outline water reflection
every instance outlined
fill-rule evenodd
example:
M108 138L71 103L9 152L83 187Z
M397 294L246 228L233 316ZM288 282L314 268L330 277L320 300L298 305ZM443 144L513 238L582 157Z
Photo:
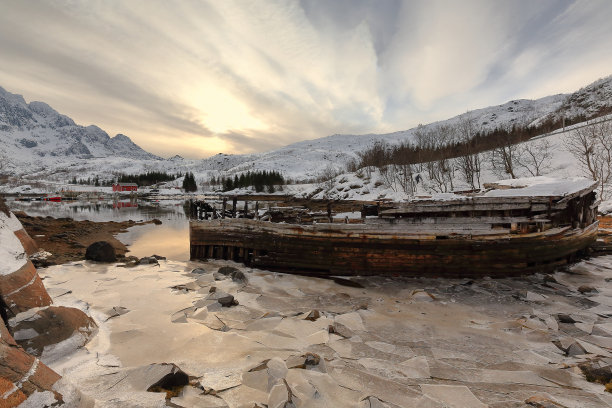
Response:
M68 217L77 220L105 221L150 220L156 218L161 219L186 220L183 200L168 200L161 203L155 203L141 200L111 201L74 201L52 202L35 201L27 202L10 200L6 203L14 211L23 211L32 216L51 216L55 218Z
M153 203L141 200L123 201L100 201L92 202L84 201L62 202L24 202L11 200L7 202L12 211L23 211L31 216L50 216L56 218L68 217L77 220L88 220L100 222L107 221L146 221L154 219L162 220L162 225L149 224L142 226L131 227L126 233L117 234L117 238L129 247L129 255L140 257L156 254L174 260L180 260L184 261L189 259L189 241L188 218L185 212L185 202L181 200L165 201L158 203Z
M135 256L139 258L156 254L173 260L184 261L188 261L190 256L189 245L189 235L188 224L165 223L161 225L148 224L148 225L132 227L125 233L118 234L117 238L122 242L128 246L129 252L127 255Z

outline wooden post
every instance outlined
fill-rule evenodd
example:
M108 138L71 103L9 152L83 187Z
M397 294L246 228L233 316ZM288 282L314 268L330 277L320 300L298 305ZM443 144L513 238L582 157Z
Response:
M233 198L232 209L232 218L236 218L236 214L237 214L236 210L237 204L237 197L234 196Z
M258 201L256 201L255 206L255 219L258 220L260 219L259 214L259 208Z
M249 201L245 200L244 209L244 218L248 218L248 202Z
M225 196L223 199L222 209L222 213L221 218L224 219L225 219L226 206L227 202L227 198Z
M332 206L331 201L328 201L327 206L327 214L329 223L331 223L333 222L332 215Z

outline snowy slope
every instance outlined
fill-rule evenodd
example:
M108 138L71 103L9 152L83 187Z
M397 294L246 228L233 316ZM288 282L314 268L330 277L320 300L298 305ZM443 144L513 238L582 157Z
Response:
M85 127L78 125L70 118L60 114L48 105L42 102L27 103L22 96L9 93L0 87L0 148L0 152L9 168L13 168L17 173L64 166L78 159L89 159L95 157L118 157L143 160L154 160L160 158L145 151L136 145L126 135L118 135L112 138L101 129L93 125Z
M30 179L68 180L74 176L85 178L99 175L110 177L117 173L136 173L152 170L161 170L171 172L194 172L198 181L207 179L212 176L229 175L251 170L274 170L282 172L286 178L299 181L311 180L330 167L338 171L343 170L349 161L358 157L358 153L370 147L378 141L394 144L412 141L417 128L386 134L347 135L333 135L317 139L298 142L269 152L244 155L218 154L209 158L198 160L187 159L177 156L164 160L144 151L123 134L111 138L102 130L94 126L83 127L41 102L26 103L22 96L9 93L0 88L0 154L8 164L2 171ZM424 125L424 130L440 126L453 126L462 121L470 120L476 130L486 131L496 128L509 128L513 125L537 124L549 117L575 117L581 115L589 115L612 108L612 75L569 95L554 95L535 100L515 100L504 104L471 111L446 120Z

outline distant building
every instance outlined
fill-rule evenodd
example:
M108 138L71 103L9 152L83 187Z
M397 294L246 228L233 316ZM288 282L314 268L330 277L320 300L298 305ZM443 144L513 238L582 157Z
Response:
M114 183L112 187L112 191L114 192L137 191L138 187L139 186L135 183Z

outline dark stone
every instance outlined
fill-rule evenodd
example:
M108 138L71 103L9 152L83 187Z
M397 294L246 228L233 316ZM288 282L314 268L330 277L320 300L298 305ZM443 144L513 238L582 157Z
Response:
M196 268L192 270L191 273L196 274L205 274L206 272L206 270L202 268Z
M231 274L239 271L237 268L228 266L224 266L219 268L218 273L228 276L231 275Z
M223 307L230 307L238 304L238 302L234 299L233 295L228 294L226 295L218 298L217 300L222 306Z
M156 225L161 225L162 223L162 221L158 219L155 219L151 220L152 223Z
M147 388L147 392L161 392L166 393L166 398L168 399L179 396L183 389L183 387L189 384L189 376L177 366L174 364L161 363L163 364L155 364L151 366L158 366L156 367L160 373L168 372L163 377Z
M215 286L211 286L209 290L209 293L214 293L216 292L216 288Z
M575 342L569 346L566 352L568 356L573 357L571 356L583 355L587 354L586 350L585 350L579 343Z
M562 323L566 323L571 324L576 323L576 322L572 317L567 314L566 314L561 313L557 314L558 321Z
M153 254L155 255L152 255L151 257L156 259L157 260L166 260L166 257L161 256L157 255Z
M579 367L589 382L594 382L599 383L604 385L612 382L612 367L609 365L605 365L601 366L599 362L595 361L590 361L579 365Z
M85 259L100 262L114 262L117 260L115 250L111 244L105 241L98 241L90 245L86 250Z
M233 272L230 274L232 281L239 283L245 284L248 283L248 279L242 271L237 270Z
M596 293L598 292L596 288L586 285L581 285L583 286L578 287L578 291L583 294L588 293Z
M320 312L317 310L312 310L307 316L304 320L315 321L320 318Z
M158 265L159 267L159 263L158 261L155 257L151 256L152 257L144 257L139 260L139 264L145 264Z

